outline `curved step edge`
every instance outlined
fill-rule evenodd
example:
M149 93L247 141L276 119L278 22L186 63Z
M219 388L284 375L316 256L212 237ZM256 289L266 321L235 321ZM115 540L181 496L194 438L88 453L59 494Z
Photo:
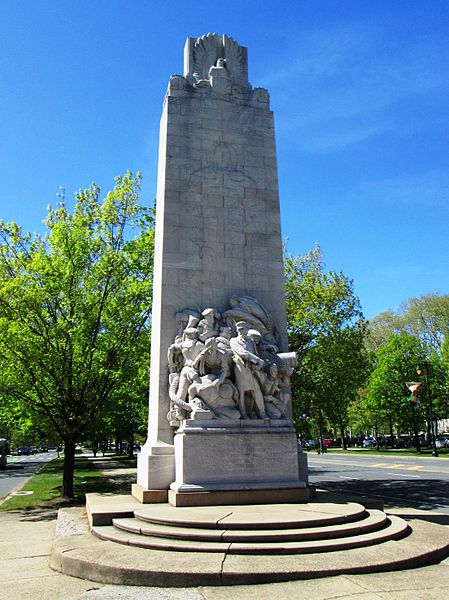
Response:
M94 527L91 532L101 539L138 547L160 550L169 550L185 552L223 552L229 554L251 554L262 555L267 554L278 555L319 553L363 547L382 543L386 541L399 539L406 536L410 531L408 524L399 517L390 517L388 526L382 530L344 538L321 540L269 543L248 543L208 541L195 541L146 536L118 529L112 526Z
M381 530L371 532L353 536L322 540L315 540L299 542L287 542L274 545L270 544L254 544L232 543L227 554L287 555L290 554L304 554L327 553L344 550L348 550L382 544L388 541L399 540L407 536L411 533L411 529L405 521L397 517L389 517L390 522L388 526Z
M319 540L327 539L335 537L339 538L362 534L382 529L387 523L387 516L380 510L370 510L363 521L345 523L323 527L292 529L266 530L259 529L245 531L237 530L217 530L197 528L188 528L157 524L143 525L141 520L130 518L121 518L113 519L113 525L119 529L129 532L142 535L174 539L237 542L269 542Z
M92 527L92 533L97 537L102 540L115 542L123 545L127 545L146 549L170 551L193 552L226 553L229 549L230 543L203 541L196 541L189 544L185 540L180 540L156 537L144 536L118 529L113 526Z
M364 506L357 503L348 503L348 513L327 512L321 505L302 505L297 519L277 520L274 512L272 521L256 522L250 518L245 521L245 515L240 516L232 510L232 506L227 507L228 513L215 520L211 517L207 518L207 514L203 519L200 511L196 512L190 508L189 512L179 512L187 509L180 508L167 508L153 507L134 510L134 515L136 519L154 524L190 528L196 528L218 530L251 530L258 529L271 530L320 527L360 521L366 517L367 511ZM191 518L183 516L192 514ZM157 512L162 512L161 516Z

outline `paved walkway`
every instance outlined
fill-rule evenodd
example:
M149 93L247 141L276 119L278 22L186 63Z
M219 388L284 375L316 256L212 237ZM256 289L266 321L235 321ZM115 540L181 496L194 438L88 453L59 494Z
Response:
M261 585L221 587L179 588L158 588L105 585L74 578L52 571L49 566L49 556L53 539L57 515L54 510L44 509L26 512L22 511L0 513L0 597L9 600L229 600L266 600L290 598L294 600L305 597L309 600L340 599L375 600L381 599L396 600L416 600L449 596L449 558L438 565L398 572L361 575L345 575L320 579ZM422 518L436 522L440 520L438 514L407 509L387 511L407 517ZM130 475L130 470L122 469L115 473L126 480Z
M375 600L382 599L427 600L431 597L446 597L449 593L449 559L438 565L406 571L363 575L348 575L312 580L252 586L204 587L191 589L132 587L104 585L62 575L51 570L48 563L56 521L56 512L47 510L37 510L28 512L14 512L0 513L0 585L1 597L10 600L111 600L117 598L123 600L194 600L255 599L260 600L277 598L342 599Z

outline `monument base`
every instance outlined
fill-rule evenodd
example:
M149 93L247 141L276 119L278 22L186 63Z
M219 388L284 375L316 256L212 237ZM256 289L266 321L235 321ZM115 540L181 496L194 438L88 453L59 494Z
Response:
M197 492L177 492L173 490L168 490L168 502L173 506L178 507L201 506L243 505L280 504L307 503L312 495L312 491L309 486L300 488L270 489L234 490L205 491Z
M175 436L175 467L176 477L169 490L181 495L196 495L200 498L229 497L234 499L228 503L241 503L236 499L239 494L242 503L264 503L297 501L298 494L306 501L308 500L307 483L307 459L297 441L296 435L289 420L268 421L263 419L249 420L236 420L222 419L207 420L185 419ZM269 500L256 500L255 492L259 498L271 493ZM171 493L172 504L179 505L175 495ZM282 497L295 499L282 501ZM274 499L273 494L280 499Z
M153 489L152 490L144 489L140 484L132 484L131 495L136 499L142 504L155 503L167 503L168 499L168 490L164 489L165 490Z
M168 489L175 478L175 462L174 449L173 445L160 442L153 444L147 442L141 449L137 461L137 483L143 492L136 492L135 497L139 499L136 493L155 492Z

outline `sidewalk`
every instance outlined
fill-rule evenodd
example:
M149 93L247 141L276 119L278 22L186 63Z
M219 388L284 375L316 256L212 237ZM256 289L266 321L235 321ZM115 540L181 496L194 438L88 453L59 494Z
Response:
M341 599L373 600L378 599L428 600L429 596L449 595L449 558L438 565L398 572L357 575L342 575L335 577L282 583L245 586L187 588L157 588L105 585L69 577L52 571L49 566L49 558L55 529L57 513L53 510L43 509L27 512L0 512L0 597L10 600L111 600L116 598L122 600L248 600L260 600L308 597L312 600ZM98 466L112 477L118 476L125 481L131 477L134 470L98 457ZM447 517L441 520L436 513L429 513L412 509L392 509L386 511L405 517L422 518L436 522L447 522Z

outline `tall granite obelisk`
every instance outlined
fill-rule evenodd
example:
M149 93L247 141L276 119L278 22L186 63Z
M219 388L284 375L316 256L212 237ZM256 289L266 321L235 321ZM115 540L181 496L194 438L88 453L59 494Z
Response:
M261 489L304 489L307 472L289 417L291 413L289 378L294 361L287 348L287 339L274 123L266 89L252 88L248 81L247 50L226 35L210 34L186 40L184 76L174 75L170 79L161 117L157 200L148 441L139 455L137 484L132 492L143 501L163 501L169 488L179 494L188 492Z

